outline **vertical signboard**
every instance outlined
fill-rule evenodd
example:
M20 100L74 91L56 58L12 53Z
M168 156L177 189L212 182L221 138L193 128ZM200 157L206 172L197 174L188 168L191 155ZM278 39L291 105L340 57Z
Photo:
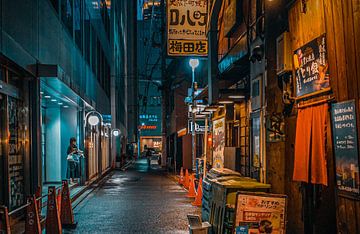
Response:
M167 51L169 56L206 56L208 51L208 45L206 36L207 12L207 0L167 0Z
M222 119L214 120L213 123L213 167L216 168L223 168L224 166L224 159L225 139L225 118L220 118Z
M237 234L247 234L251 233L258 234L263 233L282 234L286 233L286 197L285 195L257 193L243 192L238 192L236 202L235 226L235 230Z
M311 41L294 52L294 62L296 82L296 96L299 97L306 95L323 91L329 90L330 85L329 80L329 73L326 48L326 35L324 34L319 37Z
M358 145L356 117L356 108L354 100L337 103L332 104L332 118L333 138L334 150L336 165L336 177L337 187L340 191L344 191L359 194L359 176L358 153Z

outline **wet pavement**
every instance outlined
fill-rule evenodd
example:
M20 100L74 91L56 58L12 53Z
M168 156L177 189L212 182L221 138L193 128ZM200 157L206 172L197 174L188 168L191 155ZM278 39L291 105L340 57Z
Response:
M65 233L189 233L188 229L187 214L200 214L199 208L191 206L192 199L186 198L186 191L178 185L156 166L148 167L147 160L139 160L133 167L126 171L115 171L100 187L95 190L74 209L75 219L78 223L77 228L73 231Z

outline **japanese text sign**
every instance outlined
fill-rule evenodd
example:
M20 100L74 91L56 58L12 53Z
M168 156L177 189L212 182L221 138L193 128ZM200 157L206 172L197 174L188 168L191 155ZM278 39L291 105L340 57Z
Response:
M259 193L243 192L238 192L237 197L236 204L235 225L235 229L236 233L246 234L251 233L258 234L263 233L284 234L286 229L286 195L270 194Z
M358 153L358 140L357 135L356 112L355 113L356 106L354 100L332 104L332 120L333 136L334 150L336 165L336 178L337 186L338 190L359 194L359 176Z
M321 91L325 91L330 88L327 56L326 47L326 37L324 33L323 35L313 40L295 51L293 60L295 69L296 85L296 96L298 97Z
M169 56L206 56L208 51L208 45L206 36L207 14L207 0L167 0L167 38L168 36L167 50Z

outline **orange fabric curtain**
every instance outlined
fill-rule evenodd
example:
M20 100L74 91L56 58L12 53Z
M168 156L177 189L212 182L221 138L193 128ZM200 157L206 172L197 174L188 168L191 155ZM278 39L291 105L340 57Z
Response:
M295 150L294 167L293 180L316 184L320 184L327 185L327 176L326 153L326 120L328 108L328 103L316 106L312 106L298 111L297 124L296 129Z

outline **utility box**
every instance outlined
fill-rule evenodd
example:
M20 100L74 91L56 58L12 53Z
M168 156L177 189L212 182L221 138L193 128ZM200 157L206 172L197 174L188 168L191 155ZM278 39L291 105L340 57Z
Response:
M291 50L291 43L290 36L289 32L285 32L279 36L276 41L277 41L276 47L277 53L277 75L279 76L292 71L292 58L293 53Z

